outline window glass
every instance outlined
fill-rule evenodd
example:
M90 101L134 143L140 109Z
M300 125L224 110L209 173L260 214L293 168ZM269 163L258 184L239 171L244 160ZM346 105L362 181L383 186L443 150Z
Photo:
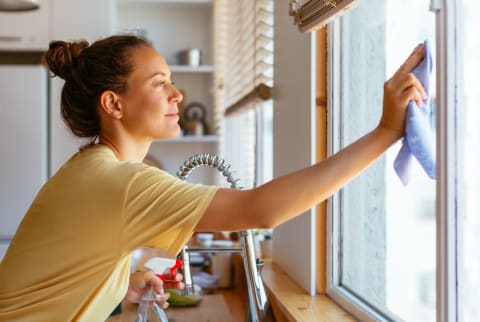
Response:
M404 187L394 170L393 162L401 146L400 141L365 172L339 192L339 245L338 282L342 288L362 300L370 307L374 307L379 314L407 321L435 321L435 270L436 265L435 230L435 181L431 180L415 160L411 183ZM333 109L341 108L339 125L334 128L334 135L340 142L338 149L346 146L375 127L379 121L383 97L383 84L409 55L416 45L428 39L435 58L435 15L429 11L430 0L372 0L363 2L341 19L341 55L339 88L334 89L339 93L339 102L334 102ZM435 75L432 75L430 92L432 97L431 108L435 111ZM431 130L434 131L434 111L431 116Z
M257 145L260 149L257 152L257 163L260 171L257 174L257 184L260 185L273 179L273 101L269 100L261 105L259 112L259 127L258 131L259 135Z
M462 321L471 322L480 321L480 308L478 301L480 290L480 256L478 256L478 246L480 242L480 217L478 213L480 206L480 172L478 168L480 153L479 139L480 135L480 113L478 101L480 78L480 39L478 32L480 25L479 19L480 11L480 2L476 1L462 0L459 37L460 62L459 66L460 86L458 86L457 126L459 141L458 147L460 156L459 167L458 199L460 202L459 213L459 249L460 297Z

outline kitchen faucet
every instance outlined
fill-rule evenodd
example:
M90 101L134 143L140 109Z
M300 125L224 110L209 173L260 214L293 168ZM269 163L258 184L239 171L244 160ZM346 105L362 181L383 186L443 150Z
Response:
M243 257L244 269L245 269L249 303L245 320L247 322L260 322L275 321L272 310L269 303L261 275L261 270L264 263L256 258L254 248L252 233L250 230L244 230L239 232L241 244L239 248L191 248L184 246L179 256L183 261L183 270L185 287L184 292L185 295L190 295L194 293L193 283L190 268L189 252L212 253L241 253ZM232 188L239 189L238 184L239 179L233 177L234 173L231 169L231 165L227 163L222 159L215 155L209 154L201 154L190 157L181 167L177 174L180 179L185 180L195 168L202 166L209 166L218 170L226 177Z

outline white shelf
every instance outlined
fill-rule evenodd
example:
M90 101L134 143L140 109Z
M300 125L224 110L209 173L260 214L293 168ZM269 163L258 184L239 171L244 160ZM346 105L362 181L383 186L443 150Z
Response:
M213 135L193 136L195 135L187 135L185 136L179 136L175 138L170 139L158 140L154 142L157 143L207 143L209 142L216 143L218 139L217 136Z
M187 65L169 65L171 73L211 73L214 71L214 67L211 65L190 66Z

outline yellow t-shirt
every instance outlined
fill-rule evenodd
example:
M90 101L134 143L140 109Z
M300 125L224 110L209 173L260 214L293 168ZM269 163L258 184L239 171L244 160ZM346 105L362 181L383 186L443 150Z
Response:
M216 187L185 183L163 171L144 164L118 161L111 149L101 145L95 145L75 154L41 189L21 223L0 266L0 321L104 321L123 298L128 287L131 252L142 246L161 248L173 255L177 253L191 236L193 229L203 214L216 191Z

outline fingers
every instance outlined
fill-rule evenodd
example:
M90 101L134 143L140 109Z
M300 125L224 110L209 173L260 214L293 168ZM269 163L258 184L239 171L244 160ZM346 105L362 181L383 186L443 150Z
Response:
M400 67L394 75L393 77L397 76L398 75L405 74L410 72L421 62L424 57L424 44L422 44L415 48L415 49L407 59Z
M162 281L156 275L153 271L149 270L144 272L143 279L145 283L145 287L152 285L156 288L160 285L161 286L163 285Z
M148 271L144 273L144 278L146 282L148 287L153 286L155 291L155 300L158 304L158 305L164 309L168 308L169 305L167 301L170 297L170 293L164 291L164 287L169 283L165 283L152 271Z
M183 282L181 282L183 279L183 275L179 273L175 274L174 279L169 273L165 274L166 280L162 281L153 271L146 271L144 274L145 287L152 285L154 288L156 293L155 297L156 297L155 301L159 304L158 305L164 309L168 308L169 305L167 301L170 297L170 293L164 291L165 288L172 289L183 289L185 286Z
M422 84L419 80L413 73L399 74L398 73L385 83L385 91L388 91L390 95L396 96L400 99L399 103L403 106L406 106L410 100L414 100L420 108L423 104L422 100L426 99L427 95L424 88Z
M420 109L423 105L423 99L422 101L421 95L417 88L413 87L410 87L403 92L400 97L401 101L405 102L408 104L409 101L413 100Z
M427 95L420 81L411 72L412 69L420 63L424 56L424 45L422 44L417 47L387 83L388 86L394 91L398 91L396 94L401 100L402 105L406 106L410 100L414 100L419 108L423 105L421 100L426 99Z
M157 294L163 295L165 293L164 290L164 282L157 276L152 272L151 276L150 274L145 276L148 284L153 286Z
M170 296L170 293L167 292L163 294L157 294L156 297L155 301L160 307L164 309L168 308L169 305L168 300Z
M418 107L422 107L423 103L423 100L427 98L427 95L424 88L422 84L417 77L415 77L412 73L408 73L400 80L400 84L398 86L399 94L401 101L401 105L407 105L410 100L415 101Z
M410 86L415 88L418 92L421 99L423 100L427 98L427 93L426 93L422 83L420 81L413 73L409 73L406 77L407 77L407 81L406 81Z
M399 139L404 134L405 128L407 107L409 102L413 100L420 108L423 104L423 100L426 99L426 92L418 78L411 72L422 60L424 56L424 45L419 45L413 52L404 63L397 71L384 85L383 113L379 125L381 127L393 131Z

